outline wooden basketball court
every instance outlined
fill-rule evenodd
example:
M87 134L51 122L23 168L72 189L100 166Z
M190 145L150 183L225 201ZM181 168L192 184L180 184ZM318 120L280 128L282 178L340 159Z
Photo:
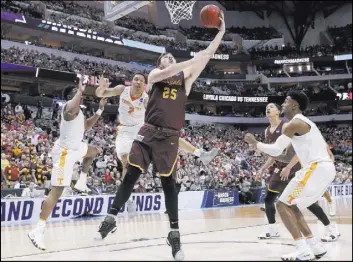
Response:
M68 222L48 223L45 238L47 247L47 251L40 251L33 246L26 234L35 226L27 225L1 228L1 260L168 260L173 261L170 249L166 242L166 237L169 231L169 225L167 215L161 214L150 214L148 215L138 215L130 220L127 215L121 216L117 232L113 235L108 236L104 241L94 241L93 237L103 217L92 219L71 220ZM266 221L259 205L226 208L180 211L180 229L182 242L186 260L280 260L280 255L294 251L294 246L289 234L277 215L277 220L280 224L281 237L273 240L258 240L257 236L264 230ZM336 200L337 216L331 220L338 225L342 237L336 242L324 244L329 253L320 260L352 260L352 197L347 197ZM306 217L316 237L321 237L324 233L324 227L310 212L305 211ZM321 202L327 212L325 201Z

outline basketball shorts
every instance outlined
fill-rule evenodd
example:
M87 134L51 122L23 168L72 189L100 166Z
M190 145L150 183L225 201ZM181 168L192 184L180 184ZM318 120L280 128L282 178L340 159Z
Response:
M278 200L288 205L297 205L299 209L303 209L313 204L320 199L329 186L335 178L336 174L334 163L330 162L313 162L310 166L303 168L296 172L295 176L289 183Z
M287 186L291 179L294 177L295 173L296 172L291 173L286 181L282 181L280 176L282 169L276 168L275 168L268 181L267 186L267 190L274 193L281 194Z
M52 186L63 186L65 187L70 186L71 183L74 166L77 161L81 163L88 150L88 146L87 143L81 142L80 147L76 150L66 149L62 147L55 143L51 151L53 166L52 170L51 183Z
M137 137L133 143L128 159L129 164L138 168L145 173L152 160L156 171L161 176L166 176L174 175L176 169L177 155L178 155L179 139L180 132L175 130L157 127L147 124L145 124L138 133Z
M116 144L116 152L119 159L121 160L122 156L127 155L129 154L134 140L143 124L139 125L133 126L124 126L122 125L117 127Z

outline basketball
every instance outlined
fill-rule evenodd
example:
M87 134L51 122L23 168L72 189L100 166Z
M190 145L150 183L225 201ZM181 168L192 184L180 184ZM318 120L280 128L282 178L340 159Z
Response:
M220 8L215 5L208 5L204 7L203 7L200 13L200 16L201 22L205 27L210 28L215 28L219 26L220 22L219 18L220 12Z

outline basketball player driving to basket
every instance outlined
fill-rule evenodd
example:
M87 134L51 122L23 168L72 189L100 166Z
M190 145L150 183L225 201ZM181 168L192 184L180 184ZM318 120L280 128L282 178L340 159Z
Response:
M110 83L102 76L99 77L99 86L96 90L96 95L99 97L105 97L120 96L119 106L118 110L119 114L119 126L117 127L116 142L116 152L118 157L121 161L123 166L122 179L124 178L127 170L127 158L132 146L133 142L144 123L145 114L149 98L144 88L145 88L146 80L144 74L136 73L132 79L131 86L119 85L109 88ZM192 153L200 158L201 161L206 165L218 154L218 150L214 149L208 152L194 147L190 143L179 137L179 147L186 152ZM131 216L135 215L137 207L131 196L127 203L128 205L128 211Z
M335 166L327 150L327 144L317 126L310 120L301 113L307 108L308 102L308 98L304 92L292 92L287 94L285 101L282 106L282 111L289 121L288 125L284 130L282 135L278 137L275 143L269 144L258 142L252 134L245 134L245 141L261 151L271 156L278 157L288 146L292 145L299 160L303 168L296 172L295 176L284 190L277 203L277 209L285 226L291 234L296 243L296 251L287 255L282 256L282 260L302 260L306 261L321 257L325 255L327 251L313 235L300 209L308 207L319 200L332 182L336 174Z
M160 176L163 189L165 196L165 205L168 212L170 227L170 231L167 238L167 243L171 246L174 259L179 261L184 259L184 254L181 248L178 218L178 200L175 177L180 131L184 125L185 115L184 108L193 83L195 81L218 48L225 32L224 16L221 13L220 18L219 32L214 39L206 49L200 52L193 58L183 62L177 63L173 55L169 53L162 54L157 61L158 68L151 71L148 77L148 82L151 88L149 102L147 106L145 117L145 123L139 131L137 136L133 143L128 159L128 166L126 174L122 182L117 191L116 196L108 213L98 230L97 239L103 239L110 233L116 232L116 218L118 213L130 196L134 186L141 173L147 169L152 160L155 167Z

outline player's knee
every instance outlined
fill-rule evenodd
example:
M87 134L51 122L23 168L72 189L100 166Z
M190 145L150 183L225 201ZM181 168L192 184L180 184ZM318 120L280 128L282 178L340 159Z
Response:
M142 172L139 168L130 165L129 167L128 165L127 171L122 183L127 184L135 184L139 177Z
M163 184L167 186L172 185L173 185L173 181L174 183L172 176L161 176L161 182L162 186Z
M264 200L264 201L266 205L270 205L274 204L275 201L270 197L267 195Z

